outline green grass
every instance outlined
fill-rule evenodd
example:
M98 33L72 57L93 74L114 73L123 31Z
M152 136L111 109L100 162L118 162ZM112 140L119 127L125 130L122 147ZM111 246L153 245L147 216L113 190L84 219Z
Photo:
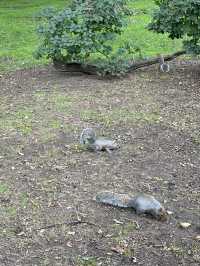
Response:
M35 30L38 22L34 15L43 8L49 6L54 6L58 8L64 7L69 1L63 0L36 0L32 1L26 0L0 0L0 40L1 38L0 47L0 71L6 71L14 69L30 67L36 65L44 64L48 62L47 60L37 60L33 58L33 53L36 49L38 43L38 39ZM169 53L179 49L181 45L180 41L174 41L170 40L164 35L160 35L150 32L145 28L151 19L151 14L154 8L153 0L137 0L132 2L131 7L136 9L136 15L130 19L129 25L124 34L117 39L116 46L120 46L125 41L132 41L136 44L141 47L143 56L148 57L152 56L158 53Z
M136 11L136 15L130 19L129 25L122 36L118 39L118 43L122 45L124 41L132 41L136 45L140 47L142 52L142 56L147 57L155 56L160 53L167 54L175 51L181 48L181 42L178 40L171 40L166 36L168 35L158 34L148 31L146 27L149 23L151 21L151 17L155 8L154 1L150 0L137 0L132 2L131 7Z
M38 60L34 59L33 54L37 46L38 41L37 36L35 30L38 22L35 16L41 9L47 6L51 6L62 7L66 4L67 0L36 0L32 1L26 0L0 0L0 40L1 38L0 47L0 71L21 68L29 67L35 65L43 64L47 62L46 60Z
M13 113L5 114L0 117L0 130L12 131L16 130L24 135L27 135L31 133L32 131L32 127L33 113L32 109L28 108L22 108Z
M129 109L124 109L120 110L117 108L110 111L105 112L101 112L91 109L80 110L80 116L83 121L88 122L93 122L97 121L100 123L102 123L107 126L111 125L116 121L123 123L150 123L148 124L154 123L158 123L160 120L160 115L157 109L157 108L148 112L141 112Z
M2 183L0 183L0 195L5 193L9 191L9 189L7 185L8 184Z
M78 265L79 266L95 266L99 265L97 263L97 259L94 257L82 257L77 259L79 260L77 261Z

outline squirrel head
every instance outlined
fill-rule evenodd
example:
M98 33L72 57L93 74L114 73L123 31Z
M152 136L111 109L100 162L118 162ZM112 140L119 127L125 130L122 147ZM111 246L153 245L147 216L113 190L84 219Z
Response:
M168 215L165 209L163 208L161 208L158 210L157 217L158 220L163 222L167 220Z
M87 145L92 144L94 143L96 139L96 135L93 129L91 128L87 128L83 130L81 134L80 141L81 144L85 144Z

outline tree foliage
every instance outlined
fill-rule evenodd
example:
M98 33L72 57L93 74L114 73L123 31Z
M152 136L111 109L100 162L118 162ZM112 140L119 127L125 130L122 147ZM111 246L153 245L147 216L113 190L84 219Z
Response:
M152 21L149 26L149 29L154 31L158 33L168 33L170 38L174 39L175 38L184 38L184 46L187 52L195 54L200 54L200 0L155 0L155 2L158 7L155 12Z
M44 56L52 59L61 60L66 63L77 62L84 62L93 54L99 53L107 58L112 51L112 43L117 35L122 33L124 27L126 22L126 17L131 14L127 7L127 0L73 0L70 6L60 11L51 8L47 9L42 13L43 23L39 26L38 31L41 38L41 44L37 51L37 58Z

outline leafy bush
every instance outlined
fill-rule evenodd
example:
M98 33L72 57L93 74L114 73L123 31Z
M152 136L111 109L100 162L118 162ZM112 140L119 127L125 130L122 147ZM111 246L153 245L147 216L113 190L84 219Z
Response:
M129 42L125 42L123 46L124 47L119 48L115 53L113 53L105 60L102 59L97 61L97 63L99 70L99 74L104 76L104 75L108 74L112 76L121 76L126 74L130 68L130 54L134 54L138 53L138 57L141 58L142 58L142 54L140 48L134 45L133 43Z
M54 60L60 60L66 63L76 62L83 63L93 54L97 54L98 53L102 55L107 59L112 52L112 43L117 35L121 34L125 25L127 16L131 14L127 7L127 0L73 0L70 6L60 11L50 8L46 10L42 13L42 17L44 20L43 24L39 26L38 31L42 41L37 51L37 58L44 56Z
M154 31L158 33L168 33L170 38L174 39L175 38L184 38L184 46L188 53L200 54L200 0L155 0L155 2L158 7L154 14L153 19L149 26L149 29Z

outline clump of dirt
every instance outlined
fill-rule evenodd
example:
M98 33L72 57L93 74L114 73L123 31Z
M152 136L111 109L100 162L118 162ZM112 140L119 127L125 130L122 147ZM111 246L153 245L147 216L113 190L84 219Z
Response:
M56 72L52 67L19 71L1 76L0 81L0 178L1 228L0 265L92 265L200 265L200 244L198 236L200 235L200 192L199 188L200 142L199 128L200 112L200 92L199 65L195 62L173 61L170 74L160 74L155 66L137 71L123 79L103 79L93 76ZM120 193L136 194L142 192L153 195L172 213L167 222L163 223L144 216L137 216L134 212L98 204L91 199L101 190L109 190ZM84 127L93 127L99 134L115 139L121 148L110 155L106 153L94 153L82 150L79 144L79 135ZM192 225L186 229L180 228L180 222L188 222Z

